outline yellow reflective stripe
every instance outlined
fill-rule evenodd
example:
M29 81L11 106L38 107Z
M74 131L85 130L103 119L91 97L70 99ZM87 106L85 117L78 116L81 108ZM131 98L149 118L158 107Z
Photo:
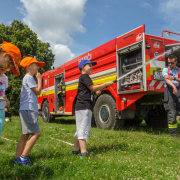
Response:
M101 78L93 80L93 84L95 85L104 83L110 81L112 81L116 79L117 74L116 74L114 75L113 75ZM76 85L66 86L66 91L73 90L78 88L78 84L74 84Z
M177 124L173 124L172 126L172 124L168 124L168 127L171 128L178 128Z
M64 91L60 90L62 91L58 91L58 93L65 93L65 89Z

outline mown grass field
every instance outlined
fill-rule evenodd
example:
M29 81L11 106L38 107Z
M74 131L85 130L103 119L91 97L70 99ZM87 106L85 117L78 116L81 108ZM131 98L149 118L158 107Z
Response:
M169 134L167 129L147 127L145 123L138 127L125 127L117 131L103 130L96 128L92 128L90 138L87 144L88 150L93 153L94 157L93 159L80 159L77 155L72 156L71 152L73 149L73 138L75 131L75 123L73 117L64 118L60 118L53 123L44 123L41 118L39 119L41 132L41 136L34 147L29 156L33 166L29 168L16 165L12 167L11 163L14 158L17 143L21 135L20 122L19 117L13 117L11 122L5 122L5 124L0 141L0 179L12 179L16 180L27 179L40 179L44 180L49 179L63 179L67 180L80 179L141 179L149 180L154 179L166 179L171 180L176 179L180 179L180 140L172 138Z

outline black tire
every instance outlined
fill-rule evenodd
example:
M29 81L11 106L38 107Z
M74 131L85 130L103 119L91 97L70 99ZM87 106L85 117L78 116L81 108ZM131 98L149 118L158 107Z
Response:
M50 115L49 106L49 104L47 100L43 103L42 110L44 115L42 117L43 121L46 122L50 122L55 120L55 118Z
M91 127L96 127L96 125L95 121L94 112L92 114Z
M101 129L116 129L117 127L117 112L116 105L115 101L112 96L107 94L103 94L98 98L94 107L94 114L96 126Z
M136 114L134 118L135 119L131 119L125 120L124 125L125 126L138 126L142 123L143 119L139 119Z
M163 106L156 106L153 110L153 107L149 112L146 118L145 117L146 124L151 126L158 127L162 127L166 128L168 126L167 119L167 113L164 109Z

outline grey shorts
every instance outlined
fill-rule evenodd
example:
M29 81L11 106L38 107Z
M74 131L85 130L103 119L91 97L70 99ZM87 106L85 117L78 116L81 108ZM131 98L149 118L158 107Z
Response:
M33 111L27 110L20 110L19 113L20 120L21 122L21 126L22 134L27 134L38 133L40 132L38 119L39 115L39 114Z
M77 137L79 139L83 139L88 140L89 138L91 127L91 121L92 115L92 111L88 109L84 110L79 110L75 111L76 125L76 132L74 137Z

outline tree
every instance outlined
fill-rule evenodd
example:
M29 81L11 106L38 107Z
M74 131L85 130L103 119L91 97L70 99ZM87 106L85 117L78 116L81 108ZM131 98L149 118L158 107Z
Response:
M1 44L4 40L5 41L9 42L15 45L20 49L22 57L22 59L27 56L30 56L35 58L40 61L44 61L46 65L42 68L41 68L39 72L42 73L48 70L50 70L54 62L54 56L55 56L49 48L50 48L50 44L48 42L46 43L43 42L37 38L37 34L31 30L28 26L17 20L14 20L11 24L10 26L5 26L4 24L0 24L0 42ZM7 88L6 94L11 104L8 108L13 114L17 115L18 113L19 107L20 93L22 84L22 80L25 74L24 69L23 71L20 67L20 74L19 76L15 76L12 72L7 72L7 74L9 81L8 90Z

